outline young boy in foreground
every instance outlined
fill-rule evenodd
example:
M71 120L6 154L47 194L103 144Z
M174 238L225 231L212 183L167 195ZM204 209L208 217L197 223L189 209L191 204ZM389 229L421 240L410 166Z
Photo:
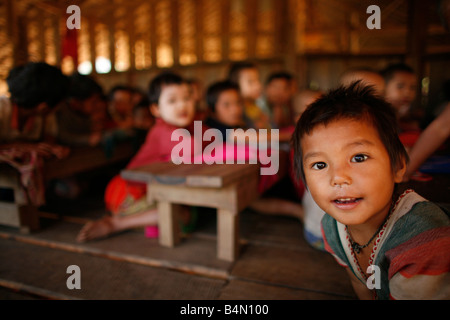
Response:
M449 275L450 267L450 220L447 212L408 189L401 195L396 194L396 184L402 181L408 159L406 151L398 138L395 113L390 105L373 94L371 87L363 87L357 82L347 87L341 87L326 94L308 107L297 124L293 139L295 151L295 166L297 174L302 176L315 201L326 213L322 221L325 247L335 258L340 265L346 267L356 294L362 299L450 299ZM375 275L375 284L372 276L378 270L379 274Z

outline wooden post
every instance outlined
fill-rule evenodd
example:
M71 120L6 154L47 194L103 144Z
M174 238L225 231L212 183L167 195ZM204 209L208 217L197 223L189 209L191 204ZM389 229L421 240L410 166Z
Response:
M96 44L95 37L95 30L96 22L94 19L90 19L88 23L89 23L89 29L88 27L89 37L89 42L90 56L92 67L92 72L91 74L95 76L97 74L96 65L96 60L97 54L95 44Z
M218 258L228 261L234 261L238 257L239 251L239 216L237 212L229 210L223 209L217 209L217 254Z
M162 246L173 247L180 242L179 227L179 217L180 205L164 201L157 201L158 215L159 239L159 242Z
M179 66L180 62L180 49L179 40L180 36L179 29L179 25L178 21L179 17L178 2L180 0L172 0L171 3L170 10L171 24L172 28L171 33L171 41L173 60L173 66L175 67Z
M412 67L417 75L420 82L424 74L424 63L423 59L426 52L426 44L428 20L428 8L429 6L426 1L418 0L409 1L407 44L407 50L406 63ZM416 101L421 102L421 92L420 87L417 93Z
M230 13L231 15L230 8L230 1L222 1L221 6L222 4L221 16L222 30L221 34L222 56L222 60L225 61L229 60L229 48L230 36L229 29Z
M157 68L157 48L158 40L157 42L156 21L156 12L154 3L151 3L153 4L149 7L150 11L150 28L149 37L151 37L147 40L150 41L151 60L151 64L153 68Z
M246 11L247 23L247 46L248 44L247 51L247 57L251 59L256 59L256 41L258 29L257 28L257 15L258 5L255 0L247 0L244 9Z
M115 33L116 29L115 22L115 13L116 12L112 11L112 16L108 17L106 21L106 27L108 31L108 38L109 54L109 58L111 65L111 72L115 72L116 60L116 44Z

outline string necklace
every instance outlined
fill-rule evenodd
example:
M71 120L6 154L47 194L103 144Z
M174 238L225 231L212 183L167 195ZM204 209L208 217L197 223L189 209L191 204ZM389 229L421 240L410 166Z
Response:
M347 225L346 229L349 241L353 250L356 254L359 254L361 250L369 245L379 233L383 227L389 216L390 216L391 211L391 209L389 213L386 217L377 230L366 244L362 245L359 244L353 240L349 232L349 229Z

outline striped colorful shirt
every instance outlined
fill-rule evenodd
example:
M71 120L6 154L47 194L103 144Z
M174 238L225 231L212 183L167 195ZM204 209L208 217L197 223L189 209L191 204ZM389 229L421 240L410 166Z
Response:
M400 196L391 214L375 240L370 258L369 265L379 266L380 284L379 289L374 288L374 298L381 299L406 299L410 300L429 299L450 299L450 217L448 212L409 189ZM365 286L368 278L359 266L347 235L347 228L326 213L322 221L322 230L324 238L325 249L333 255L339 264L350 269Z

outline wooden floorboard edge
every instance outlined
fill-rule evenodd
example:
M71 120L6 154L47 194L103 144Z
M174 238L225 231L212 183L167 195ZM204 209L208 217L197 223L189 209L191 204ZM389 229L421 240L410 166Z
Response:
M269 285L274 287L285 288L294 290L311 292L316 293L338 297L350 299L354 299L354 297L349 295L341 294L334 292L318 290L310 289L312 288L299 287L285 284L275 283L258 280L230 275L230 281L235 280L252 283L259 284L267 286L269 286Z
M21 293L29 294L38 298L49 300L81 300L75 297L69 296L52 291L25 284L19 282L2 279L0 277L0 287L2 287Z
M0 232L0 238L18 241L34 245L63 250L69 252L87 254L108 259L121 261L143 265L151 267L162 268L185 273L193 274L210 278L225 280L229 279L229 273L226 271L219 270L202 266L180 262L176 262L165 260L160 260L117 252L115 251L106 251L81 245L71 244L60 242L38 239L32 236L12 234L5 232Z

